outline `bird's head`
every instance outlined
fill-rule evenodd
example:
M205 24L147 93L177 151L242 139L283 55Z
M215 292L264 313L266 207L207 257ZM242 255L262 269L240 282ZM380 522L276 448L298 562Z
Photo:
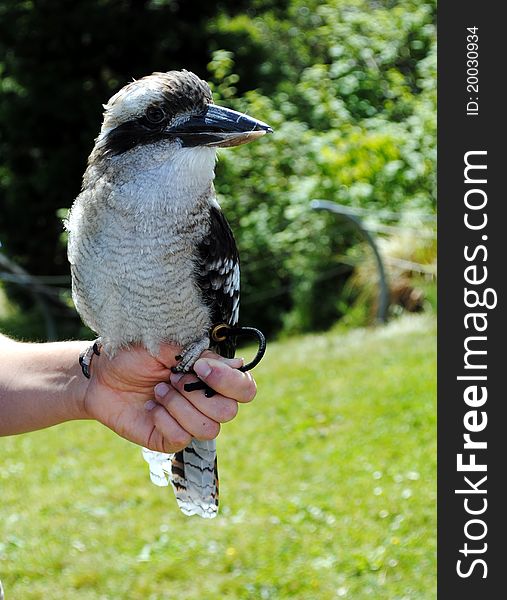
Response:
M166 141L173 142L182 148L235 146L249 142L273 130L267 124L230 109L214 105L209 85L190 71L182 70L163 73L154 73L139 80L131 82L114 95L105 106L104 120L98 140L102 156L117 156L138 147Z

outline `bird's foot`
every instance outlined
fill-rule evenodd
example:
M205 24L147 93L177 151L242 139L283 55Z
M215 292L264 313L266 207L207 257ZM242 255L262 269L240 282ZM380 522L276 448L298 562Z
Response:
M176 357L180 361L178 365L172 368L173 373L187 373L191 371L193 366L203 351L209 348L210 339L207 337L191 344L182 351L182 354ZM191 383L187 383L184 387L185 391L204 390L205 396L208 397L212 397L216 392L199 379L198 381Z
M95 340L93 344L80 354L79 358L79 362L84 376L89 379L91 375L90 370L91 362L94 355L99 356L101 351L102 343L100 337Z
M210 342L209 337L206 336L197 341L192 343L184 349L180 355L176 357L179 361L178 365L172 368L173 373L186 373L190 372L193 366L203 351L208 349Z

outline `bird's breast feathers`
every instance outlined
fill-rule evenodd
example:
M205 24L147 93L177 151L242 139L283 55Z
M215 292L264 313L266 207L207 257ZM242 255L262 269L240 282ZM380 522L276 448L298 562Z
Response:
M88 211L79 201L73 209L67 224L69 232L69 256L73 278L73 297L77 308L83 319L95 332L112 342L105 349L111 353L127 343L141 342L155 355L161 342L170 341L183 346L204 335L211 324L211 310L208 302L203 300L196 275L201 268L201 258L198 254L198 249L210 232L209 211L199 205L179 219L174 214L157 218L156 225L147 218L134 218L120 213L103 205L97 215L94 210Z

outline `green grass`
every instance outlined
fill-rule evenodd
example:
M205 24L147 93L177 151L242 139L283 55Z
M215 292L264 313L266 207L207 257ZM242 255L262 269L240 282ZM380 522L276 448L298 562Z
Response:
M254 403L242 409L237 419L223 428L219 441L221 488L221 515L211 522L180 515L170 490L151 485L139 450L96 423L70 423L43 431L0 440L0 577L4 582L7 600L67 599L253 599L430 599L436 597L436 435L435 412L435 322L430 316L405 317L384 328L298 337L269 345L267 357L255 371L260 391Z

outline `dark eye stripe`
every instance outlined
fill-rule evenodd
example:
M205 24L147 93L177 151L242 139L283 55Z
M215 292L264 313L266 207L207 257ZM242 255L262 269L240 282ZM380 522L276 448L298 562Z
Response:
M144 116L138 119L124 123L120 125L108 133L103 152L103 156L119 155L139 145L144 145L156 142L166 137L163 131L163 122L154 124L150 122L146 116Z

